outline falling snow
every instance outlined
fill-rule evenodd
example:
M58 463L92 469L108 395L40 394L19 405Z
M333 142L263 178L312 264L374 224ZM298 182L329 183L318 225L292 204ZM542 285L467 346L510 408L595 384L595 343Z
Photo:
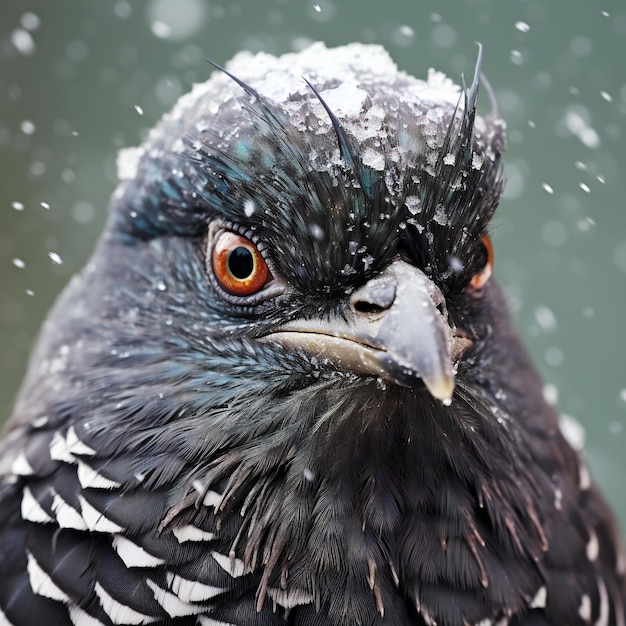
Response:
M23 14L20 21L23 28L29 31L34 31L39 29L41 22L39 16L34 13L29 11Z
M156 37L173 41L185 41L204 30L209 14L209 3L199 0L151 0L147 5L147 12L152 32Z
M581 141L587 148L596 148L600 146L600 138L598 134L581 113L574 110L569 110L564 117L565 124L569 131Z
M320 241L324 240L325 238L325 233L323 229L317 224L311 224L309 228L311 235L316 239Z
M561 349L553 346L547 349L545 353L545 360L548 365L552 367L558 367L563 363L564 357L563 353Z
M576 419L571 416L566 414L562 414L559 419L559 424L561 432L570 445L577 450L581 450L584 448L586 437L586 432L584 428Z
M20 53L25 56L29 56L33 54L36 48L34 39L30 33L24 29L16 29L11 34L10 40L13 45L18 51Z
M552 310L546 306L538 306L535 310L535 319L539 326L545 332L551 332L557 329L557 321L555 316Z
M462 260L458 257L454 255L448 255L448 263L450 268L454 273L459 274L463 271L464 267Z
M585 217L577 222L577 227L579 231L584 232L588 232L596 224L594 220L590 217Z
M32 135L34 134L36 129L34 124L32 121L28 120L23 120L20 125L20 129L24 134L28 135Z
M554 406L558 403L559 395L559 391L557 386L551 383L546 383L543 388L543 392L544 398L550 405Z
M393 31L392 36L393 42L397 45L402 47L406 47L411 46L413 42L415 37L415 32L410 26L406 25L401 25Z
M154 21L151 25L151 29L153 34L158 38L163 39L168 39L171 34L171 30L169 26L165 23L160 21Z

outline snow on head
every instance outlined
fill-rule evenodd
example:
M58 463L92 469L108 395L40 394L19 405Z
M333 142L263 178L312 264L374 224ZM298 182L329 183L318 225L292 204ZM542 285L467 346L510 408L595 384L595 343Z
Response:
M316 86L320 84L353 85L393 85L399 79L409 79L420 95L421 99L441 102L445 101L453 105L457 104L461 89L442 73L430 70L427 81L416 79L399 70L385 49L381 46L355 43L335 48L328 48L322 43L318 42L298 53L291 53L278 57L264 53L253 55L247 52L239 53L227 65L226 69L246 82L262 77L258 91L275 102L286 101L287 80L293 89L287 94L306 93L307 88L302 79L303 76ZM288 81L289 75L296 81Z
M461 88L442 73L430 70L426 81L417 79L399 70L385 49L378 45L351 44L329 50L323 43L316 43L301 52L286 54L278 57L265 53L240 52L226 65L226 71L241 81L249 85L266 100L281 107L288 115L293 126L307 132L316 126L328 132L331 125L329 118L307 81L312 85L333 113L359 142L369 138L384 139L382 130L384 118L400 106L413 108L422 125L429 121L441 125L441 114L438 120L424 118L434 104L452 111L460 103ZM217 71L207 82L195 86L190 93L182 97L170 116L175 119L188 117L189 109L202 107L210 116L242 97L242 87L227 74ZM314 126L310 127L310 112L318 118ZM196 119L206 121L208 115L195 115Z
M126 152L119 160L121 180L134 178L140 159L156 159L162 151L181 153L203 149L204 137L211 137L211 148L223 152L249 150L254 142L262 118L283 127L289 143L297 144L312 171L330 173L333 180L338 180L335 175L344 166L345 151L340 150L335 123L341 130L362 165L376 172L382 172L391 197L401 193L404 172L418 168L433 176L441 159L459 177L463 168L483 169L498 158L504 147L504 123L498 118L477 116L471 134L472 149L469 162L457 163L457 157L445 148L451 123L462 124L466 96L460 86L440 72L429 70L425 79L418 79L399 69L384 48L378 45L351 44L329 49L322 43L316 43L302 51L276 56L265 53L240 52L226 66L226 71L216 70L206 82L195 86L150 133L141 152Z

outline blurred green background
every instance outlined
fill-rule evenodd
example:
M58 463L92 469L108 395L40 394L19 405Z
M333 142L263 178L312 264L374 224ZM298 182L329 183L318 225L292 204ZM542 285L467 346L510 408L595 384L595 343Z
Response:
M86 260L104 222L108 198L115 185L115 155L118 148L139 143L145 131L195 82L206 80L211 71L205 57L222 64L241 48L279 53L297 49L316 39L334 45L358 40L383 44L403 69L422 77L432 65L458 80L462 71L471 76L479 40L485 47L484 69L497 94L509 128L506 195L493 225L497 275L506 288L519 327L545 379L547 396L569 417L570 430L586 440L586 452L597 480L601 483L626 529L626 332L626 213L623 200L626 157L626 7L623 0L576 2L569 0L394 0L240 0L3 0L0 10L0 421L8 416L37 329L58 292Z

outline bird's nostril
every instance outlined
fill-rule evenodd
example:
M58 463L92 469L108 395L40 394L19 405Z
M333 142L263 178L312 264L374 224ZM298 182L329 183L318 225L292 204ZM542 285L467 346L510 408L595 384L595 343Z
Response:
M366 284L354 293L350 300L352 306L356 312L367 314L379 314L390 308L394 303L396 296L396 284L394 279L389 276L379 276Z
M382 313L385 309L385 307L371 302L363 301L359 301L354 304L354 308L357 312L367 314L373 314Z

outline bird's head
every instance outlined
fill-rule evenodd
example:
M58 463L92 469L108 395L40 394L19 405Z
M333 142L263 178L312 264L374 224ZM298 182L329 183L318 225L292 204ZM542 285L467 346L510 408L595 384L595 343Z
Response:
M331 372L381 379L395 385L428 389L437 400L451 401L456 370L466 349L481 339L479 308L482 291L491 271L492 253L486 229L500 197L499 161L503 146L503 122L494 114L483 118L475 115L480 62L471 86L462 90L441 74L432 72L426 82L399 72L380 48L349 46L332 51L318 45L301 54L276 58L265 55L238 57L231 66L185 97L132 157L135 161L116 196L108 240L123 240L139 248L167 238L193 243L194 252L180 268L164 257L162 268L155 267L155 283L170 272L165 299L184 286L189 309L194 299L208 323L201 333L212 341L275 354L286 367L309 374ZM190 271L193 264L193 284L182 284L171 272ZM176 327L184 329L185 321L177 318Z
M476 114L480 58L471 84L462 88L434 70L424 82L399 71L381 47L353 45L331 50L319 43L300 53L279 57L243 54L183 98L148 136L142 147L125 152L120 159L120 184L113 199L109 224L91 263L63 299L41 359L58 369L45 385L63 387L61 415L73 400L67 389L69 367L80 381L71 388L96 400L89 425L107 431L108 446L126 444L129 432L158 452L165 430L150 442L152 430L167 424L183 448L186 465L265 436L292 442L285 433L310 429L322 413L348 413L390 395L433 408L448 405L472 377L485 377L485 360L473 367L496 323L489 311L495 300L490 278L493 253L486 233L501 192L500 157L504 147L504 124L495 110L483 117ZM70 364L58 368L61 356Z

